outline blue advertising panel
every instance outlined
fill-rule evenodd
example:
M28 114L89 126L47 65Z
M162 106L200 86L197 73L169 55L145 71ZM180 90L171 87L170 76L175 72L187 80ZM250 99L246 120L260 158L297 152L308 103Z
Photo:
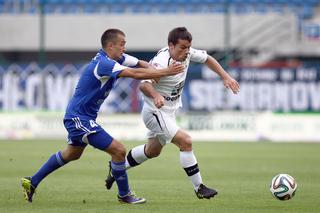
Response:
M184 93L186 101L184 103L185 109L191 111L204 111L227 110L254 111L261 111L298 112L304 112L309 111L316 112L320 112L320 69L314 66L308 67L272 69L252 68L243 68L231 69L227 71L240 83L240 93L235 95L229 90L225 89L222 82L219 77L210 70L204 66L191 66Z
M240 82L240 93L235 95L229 90L225 89L220 78L205 66L192 64L189 69L183 92L183 111L192 111L207 112L225 110L254 111L301 112L320 112L320 68L316 66L293 68L270 69L254 68L240 68L227 70L231 75ZM72 95L79 76L85 66L84 64L76 65L69 64L65 65L49 64L44 67L41 67L34 63L25 65L15 64L4 67L0 67L0 110L5 111L34 110L63 111ZM107 100L102 106L102 112L139 112L142 104L141 95L138 89L139 81L128 79L119 79L119 80L114 90Z

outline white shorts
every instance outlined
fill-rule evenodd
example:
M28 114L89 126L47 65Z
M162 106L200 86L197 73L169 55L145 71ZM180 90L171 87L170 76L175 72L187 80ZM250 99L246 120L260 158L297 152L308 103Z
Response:
M163 145L162 146L166 145L166 143L170 143L173 138L176 134L180 128L176 123L176 119L175 112L170 113L162 111L163 110L157 109L151 109L148 107L144 106L142 110L142 117L145 125L149 130L147 134L148 139L149 138L158 138L159 142Z

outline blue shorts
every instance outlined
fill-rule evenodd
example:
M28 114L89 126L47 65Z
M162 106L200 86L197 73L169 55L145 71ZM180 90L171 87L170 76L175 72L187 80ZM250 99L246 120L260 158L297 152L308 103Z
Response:
M75 146L79 146L84 147L88 145L89 144L96 148L100 149L101 150L106 150L107 147L112 143L113 139L113 137L108 134L102 127L93 120L80 119L79 117L74 117L76 118L68 119L64 119L64 125L66 129L68 132L68 144Z

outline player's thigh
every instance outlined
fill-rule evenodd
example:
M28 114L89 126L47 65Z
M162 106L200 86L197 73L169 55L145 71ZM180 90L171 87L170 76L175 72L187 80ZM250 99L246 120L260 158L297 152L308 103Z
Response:
M149 130L148 135L147 135L149 139L152 138L158 138L159 142L163 145L171 141L179 129L178 125L176 124L175 115L173 114L168 114L163 112L159 110L143 110L142 113L143 120L146 126Z
M80 117L76 117L69 119L65 119L64 122L65 127L68 132L68 144L74 146L84 147L88 145L89 144L101 150L105 150L106 146L107 146L111 143L113 138L98 124L93 120L83 119L78 118Z
M111 137L106 131L102 130L101 131L91 134L87 136L88 140L88 143L94 147L101 150L102 151L106 152L111 155L112 161L117 162L123 162L125 159L126 151L124 145L119 142Z
M83 140L86 141L92 146L100 150L105 151L107 150L112 143L113 141L113 137L106 132L105 130L101 128L98 132L94 133L92 133L86 136L86 139Z

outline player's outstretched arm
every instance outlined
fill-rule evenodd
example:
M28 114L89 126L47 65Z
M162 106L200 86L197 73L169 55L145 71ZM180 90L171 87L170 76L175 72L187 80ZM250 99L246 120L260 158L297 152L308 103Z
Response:
M157 69L151 67L147 68L125 68L119 75L119 77L128 77L138 79L149 79L160 78L166 76L175 75L180 73L183 72L184 68L184 67L182 64L174 63L169 66L169 67L162 69L155 70Z
M233 93L236 94L239 92L240 88L239 83L226 72L222 67L212 56L208 55L207 61L205 62L208 67L219 75L223 81L225 87L232 90Z

